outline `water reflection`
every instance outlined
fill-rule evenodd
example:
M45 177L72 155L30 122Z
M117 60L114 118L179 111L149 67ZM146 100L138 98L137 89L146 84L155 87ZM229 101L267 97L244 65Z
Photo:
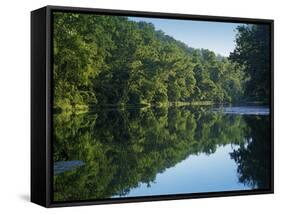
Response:
M73 161L80 161L84 164L59 173L54 172L54 201L101 199L115 197L127 197L152 195L235 190L269 188L270 171L269 117L264 115L242 115L224 114L220 112L212 112L207 109L197 107L196 109L186 108L149 108L122 110L110 109L77 116L62 114L54 115L54 151L53 155L55 163L61 163ZM214 168L217 176L212 176Z

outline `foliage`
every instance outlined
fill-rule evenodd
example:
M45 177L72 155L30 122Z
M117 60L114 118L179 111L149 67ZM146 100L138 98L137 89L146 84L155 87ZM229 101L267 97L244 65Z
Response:
M268 102L270 97L270 33L268 25L242 25L237 28L238 32L236 36L236 46L234 51L230 55L230 60L233 62L239 63L244 69L246 77L245 92L246 98L252 101L261 101Z
M54 17L54 107L63 110L86 108L93 106L103 106L108 105L115 106L138 105L161 106L176 102L200 102L208 101L214 103L239 102L253 95L255 100L264 100L269 93L268 76L269 57L268 53L269 48L266 28L254 25L238 27L238 32L236 41L237 45L235 51L230 55L230 60L205 49L194 49L154 28L152 23L130 21L127 17L86 14L65 13L55 12Z
M234 151L231 156L237 163L240 182L264 189L268 183L268 162L259 157L266 158L269 151L264 142L265 131L259 129L264 123L267 128L268 121L261 123L262 118L244 119L240 116L223 115L218 113L211 113L201 108L199 104L222 103L235 103L243 101L269 101L269 76L270 62L269 29L262 25L242 25L237 28L236 46L229 58L218 55L207 49L194 49L156 29L151 23L131 21L128 17L54 12L53 55L54 108L59 114L54 114L54 140L53 157L54 161L82 160L85 165L74 170L65 172L54 176L54 201L112 198L112 196L125 195L133 188L144 182L148 185L155 180L156 174L173 166L190 155L202 153L211 154L215 152L218 146L230 143L240 145L239 149ZM76 115L89 110L90 113ZM193 107L185 107L191 103ZM146 108L133 108L137 106Z

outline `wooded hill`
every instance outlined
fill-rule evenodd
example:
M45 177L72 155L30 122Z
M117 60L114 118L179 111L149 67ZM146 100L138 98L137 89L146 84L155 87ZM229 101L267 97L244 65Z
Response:
M237 28L236 48L229 58L218 56L212 51L205 49L194 49L156 29L152 23L130 21L127 17L54 12L53 48L54 108L64 110L87 110L89 106L105 106L148 105L161 106L169 104L204 102L216 103L254 101L269 101L269 75L270 63L269 30L266 25L242 25Z

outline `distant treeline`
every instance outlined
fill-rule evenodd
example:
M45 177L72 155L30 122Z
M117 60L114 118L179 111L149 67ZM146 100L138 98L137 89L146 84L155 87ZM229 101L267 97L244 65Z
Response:
M229 58L222 57L207 49L194 49L156 29L152 23L130 21L127 17L94 15L88 14L63 13L55 12L54 18L54 108L66 110L77 109L87 109L89 105L116 105L120 106L141 104L142 105L164 105L168 103L187 102L198 102L207 101L216 103L250 101L268 101L269 93L269 70L270 63L269 30L266 25L242 25L237 28L236 48Z

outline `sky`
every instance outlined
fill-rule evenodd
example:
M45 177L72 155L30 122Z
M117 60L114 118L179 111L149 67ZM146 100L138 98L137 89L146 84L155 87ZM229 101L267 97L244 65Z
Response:
M202 21L180 20L154 18L129 17L129 20L150 22L155 25L156 30L162 30L168 35L187 44L190 47L197 48L201 48L208 49L213 51L217 54L228 57L229 53L233 51L235 46L235 29L240 24L236 23L230 23L216 22Z

